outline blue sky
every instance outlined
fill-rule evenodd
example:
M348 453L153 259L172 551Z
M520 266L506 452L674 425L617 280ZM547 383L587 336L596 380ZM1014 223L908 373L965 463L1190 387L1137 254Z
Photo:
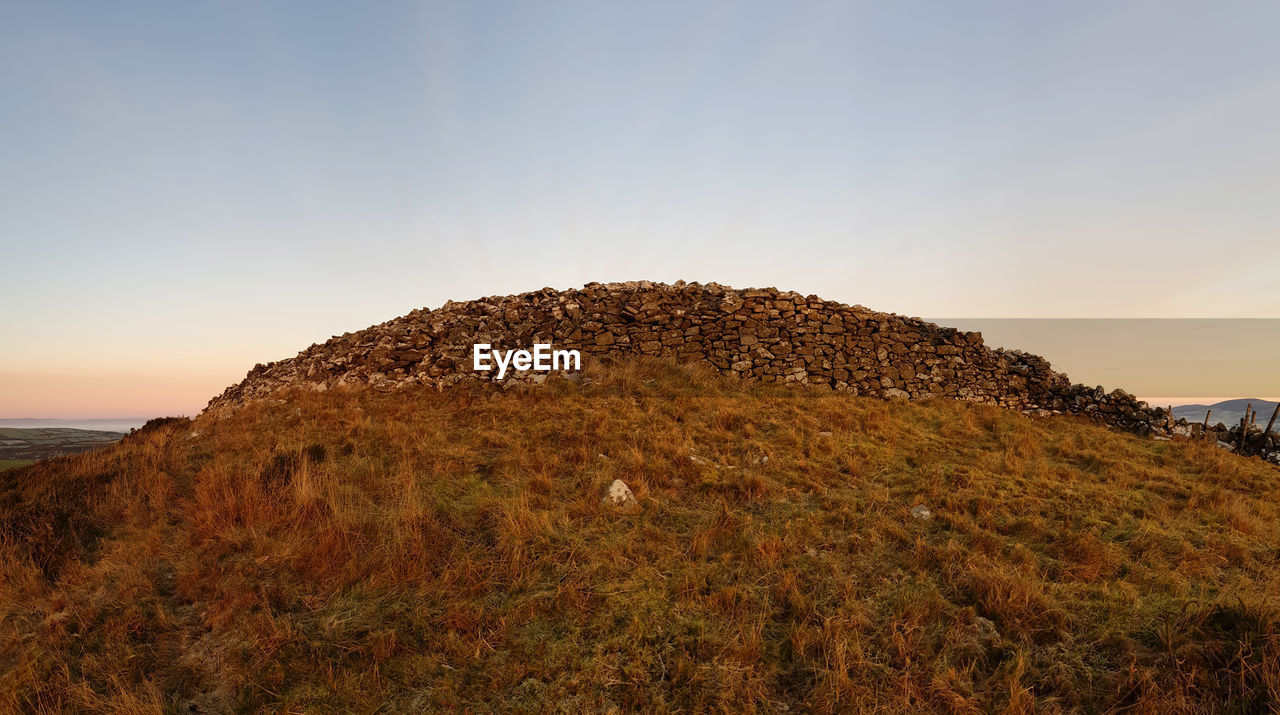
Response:
M313 342L443 301L601 280L696 280L780 287L911 315L993 317L1279 317L1280 229L1280 4L1157 2L1069 3L40 3L5 3L0 13L0 234L4 266L0 388L52 384L66 376L115 385L158 384L196 406L256 362L286 357ZM0 416L32 406L0 400Z

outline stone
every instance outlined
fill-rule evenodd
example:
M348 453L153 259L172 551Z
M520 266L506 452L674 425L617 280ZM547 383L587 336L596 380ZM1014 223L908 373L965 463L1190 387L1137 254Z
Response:
M981 616L976 616L974 620L975 639L982 648L986 650L990 650L1000 641L1001 637L993 621Z
M930 510L924 505L920 504L913 507L910 511L911 516L917 519L924 520L929 520L933 516Z
M270 396L279 390L299 386L319 390L342 386L365 386L377 390L430 389L498 382L493 375L475 373L468 358L475 343L491 343L495 349L520 349L539 339L566 350L581 350L584 365L607 357L640 355L703 364L740 379L810 385L904 401L936 395L1011 408L1044 410L1036 414L1071 414L1139 434L1194 437L1206 433L1228 446L1240 443L1227 427L1205 430L1138 401L1129 392L1074 385L1039 355L986 348L980 335L942 327L913 318L872 311L770 288L739 291L712 283L661 284L637 281L610 284L590 283L578 290L548 290L462 302L450 301L437 310L414 310L406 316L309 346L294 358L254 366L242 381L211 400L205 412L220 413ZM509 373L500 383L533 384L538 377ZM1268 454L1273 451L1256 439L1242 451Z
M641 511L641 506L631 490L621 479L614 479L601 503L615 507L623 513L636 513Z

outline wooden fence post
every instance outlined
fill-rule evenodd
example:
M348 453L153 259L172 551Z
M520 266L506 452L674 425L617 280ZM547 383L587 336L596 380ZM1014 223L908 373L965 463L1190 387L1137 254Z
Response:
M1267 424L1266 428L1263 433L1263 437L1264 445L1268 435L1269 435L1276 421L1278 415L1280 415L1280 402L1278 402L1274 411Z
M1252 409L1252 404L1247 402L1246 411L1240 422L1241 431L1239 445L1236 453L1243 455L1246 443L1246 439L1249 426L1249 420Z

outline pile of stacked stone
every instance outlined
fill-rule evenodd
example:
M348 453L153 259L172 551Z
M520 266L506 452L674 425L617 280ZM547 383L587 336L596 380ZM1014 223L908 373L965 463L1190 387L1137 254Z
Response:
M528 349L537 342L580 351L584 363L613 356L641 355L708 364L740 379L825 386L841 392L892 399L915 400L940 397L972 401L1045 414L1082 414L1099 422L1148 435L1190 434L1200 427L1173 420L1166 410L1153 408L1123 392L1074 385L1040 356L985 347L980 334L945 328L924 321L769 288L737 290L722 285L680 282L670 285L647 282L591 283L578 290L543 290L517 295L447 303L438 310L419 309L396 319L307 348L294 358L254 367L245 379L211 401L208 410L215 413L265 396L282 387L303 385L318 389L357 384L385 390L422 386L443 389L459 383L494 380L497 372L474 372L472 361L473 344L488 343L496 350ZM507 373L503 384L542 381L547 373Z
M1219 447L1245 455L1258 456L1267 461L1280 465L1280 434L1273 430L1266 432L1258 425L1243 426L1239 424L1229 427L1222 424L1214 424L1208 428L1206 436L1215 439Z

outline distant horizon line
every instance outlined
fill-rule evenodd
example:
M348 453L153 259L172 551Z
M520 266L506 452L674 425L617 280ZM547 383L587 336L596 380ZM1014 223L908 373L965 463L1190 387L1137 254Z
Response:
M1262 397L1253 395L1238 397L1171 397L1167 396L1149 397L1136 396L1138 399L1146 402L1153 407L1167 407L1171 405L1175 407L1182 407L1192 405L1201 405L1210 406L1232 400L1255 400L1269 402L1280 402L1280 397Z

